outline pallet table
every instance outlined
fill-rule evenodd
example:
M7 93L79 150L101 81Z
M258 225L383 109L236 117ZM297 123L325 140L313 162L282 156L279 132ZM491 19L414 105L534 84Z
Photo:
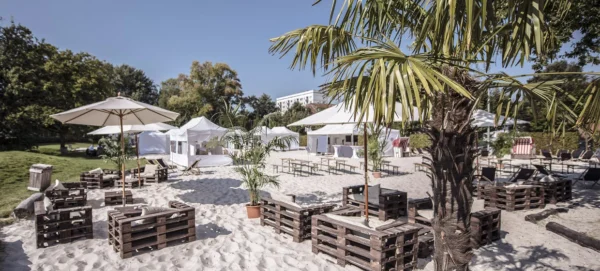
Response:
M544 193L545 203L554 204L558 202L563 202L572 199L572 180L563 179L559 179L551 182L527 182L527 184L542 186L544 187Z
M44 193L45 197L49 198L52 203L54 208L57 209L67 208L81 206L85 206L87 202L86 183L76 182L70 183L61 183L67 190L46 189Z
M314 215L312 219L312 253L325 253L335 258L339 266L344 266L348 263L365 270L410 270L416 266L418 249L418 233L421 227L406 222L390 225L386 228L369 228L345 222L339 219L335 219L326 215Z
M140 184L142 186L144 186L144 178L142 178L139 180L136 178L126 178L125 181L125 188L133 189L134 188L140 188ZM123 181L122 179L114 180L115 186L119 188L123 186Z
M331 211L335 208L335 204L330 204L307 207L294 206L293 204L283 202L267 198L262 198L260 221L261 226L270 226L275 228L276 233L285 233L291 235L294 242L301 242L311 238L311 217L314 215L326 213Z
M108 231L109 235L108 240L114 251L118 253L121 258L128 258L150 247L154 249L161 249L172 243L196 241L195 212L194 208L180 202L174 201L169 201L169 209L162 212L141 216L142 209L125 208L116 208L116 211L108 211Z
M45 210L43 201L38 201L34 203L35 217L35 224L36 242L37 248L41 248L50 246L61 243L68 243L80 238L93 239L92 206L86 206L58 209L48 212Z
M375 202L369 202L369 214L376 216L381 220L395 219L407 215L407 193L405 192L389 189L381 188L381 192ZM364 197L364 185L359 185L355 186L343 187L343 197L342 202L343 206L350 205L364 209L364 199L361 200L357 195Z
M479 247L489 244L501 238L501 210L497 209L487 209L481 211L475 212L471 214L470 224L471 232L471 237Z
M503 210L510 211L525 210L539 208L544 208L545 204L545 200L544 187L537 185L523 185L515 186L497 185L495 186L486 186L484 190L484 206L487 207L497 208Z
M97 188L102 189L106 187L114 187L114 180L118 178L119 174L112 174L112 171L108 170L103 170L103 173L96 173L82 172L80 175L80 182L85 184L86 188L91 189Z
M105 206L114 205L118 205L123 204L123 198L122 191L116 191L112 192L105 192L104 200L105 204ZM133 198L132 193L129 189L125 191L125 196L126 204L133 204Z

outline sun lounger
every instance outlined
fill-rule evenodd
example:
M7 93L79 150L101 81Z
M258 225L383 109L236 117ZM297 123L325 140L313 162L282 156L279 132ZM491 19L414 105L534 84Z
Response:
M492 167L483 167L480 175L475 175L474 177L475 179L473 184L474 190L474 195L476 195L478 199L483 199L483 189L488 185L494 185L496 182L496 168Z
M200 169L196 167L200 160L196 160L192 165L183 170L182 169L182 174L185 175L193 174L196 175L200 175L201 173Z
M567 177L565 176L567 175L554 173L549 170L543 165L539 165L533 164L533 165L537 170L537 172L543 174L547 176L551 176L561 178Z
M173 165L169 165L161 158L157 159L154 161L159 165L164 168L166 168L170 170L173 170L173 172L178 169L177 166Z
M508 182L527 181L531 179L532 179L535 174L536 170L534 169L521 168L518 172L517 172L510 178Z
M580 181L589 182L593 182L592 186L590 187L593 188L600 180L600 168L587 168L575 181L573 184L575 184Z

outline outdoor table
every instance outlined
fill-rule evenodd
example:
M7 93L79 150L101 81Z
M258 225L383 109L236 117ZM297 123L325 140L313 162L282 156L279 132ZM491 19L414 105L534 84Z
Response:
M345 166L346 161L344 160L340 160L336 159L335 161L336 169L337 170L339 171L340 165L343 166Z

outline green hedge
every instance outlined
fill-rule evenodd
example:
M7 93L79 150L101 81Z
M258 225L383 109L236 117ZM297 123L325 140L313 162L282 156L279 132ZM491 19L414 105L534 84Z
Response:
M556 137L552 137L552 135L548 133L536 132L526 133L519 136L531 136L533 139L536 147L536 151L538 152L543 149L549 149L553 154L560 149L566 149L571 151L579 148L580 135L576 132L566 132L564 137L560 135Z

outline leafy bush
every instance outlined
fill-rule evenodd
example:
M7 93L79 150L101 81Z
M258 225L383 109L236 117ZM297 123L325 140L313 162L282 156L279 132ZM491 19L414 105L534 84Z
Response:
M133 147L126 143L124 146L125 150L125 154L123 157L123 151L122 153L120 139L116 140L112 140L111 138L103 138L98 141L98 145L103 147L103 152L100 156L106 163L111 162L115 164L117 169L120 170L122 169L122 165L127 161L125 160L130 160L135 154ZM127 137L124 141L128 142Z
M491 143L491 145L493 149L496 156L496 157L501 158L508 154L510 154L512 148L513 142L513 138L511 134L507 133L500 133L495 141Z
M425 148L430 147L432 143L430 137L425 134L421 133L417 133L415 134L411 134L409 137L409 146L414 149L421 149Z
M554 153L560 149L575 150L579 148L579 143L580 137L577 132L565 132L564 138L560 133L557 137L553 137L550 133L535 132L531 133L523 134L526 136L530 136L533 138L536 149L538 152L543 149L547 149Z
M307 146L307 135L300 135L299 140L299 146L305 146L303 147Z

